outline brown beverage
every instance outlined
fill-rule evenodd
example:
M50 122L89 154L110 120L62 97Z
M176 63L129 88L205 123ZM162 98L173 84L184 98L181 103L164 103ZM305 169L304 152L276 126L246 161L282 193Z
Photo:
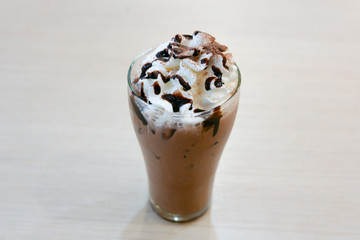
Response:
M209 207L214 179L218 163L232 128L236 114L239 98L240 74L236 65L232 62L231 55L225 52L226 47L217 43L213 37L205 33L196 31L193 35L176 35L171 41L145 53L135 60L129 70L129 96L130 110L134 128L140 144L145 161L148 175L150 192L150 202L153 208L158 214L166 219L174 221L186 221L191 220L202 215ZM214 101L198 100L205 97ZM183 64L184 59L190 60ZM230 74L224 74L227 70Z

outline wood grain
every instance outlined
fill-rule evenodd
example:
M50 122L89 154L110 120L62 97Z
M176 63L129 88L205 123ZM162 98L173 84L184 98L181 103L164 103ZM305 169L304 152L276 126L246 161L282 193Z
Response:
M179 2L133 0L80 1L4 0L0 9L0 239L277 239L360 239L360 33L358 28L360 4L357 0L333 1L280 1L194 1L186 0ZM190 33L195 30L207 31L230 48L241 70L243 78L238 117L218 169L211 210L198 220L185 224L175 224L164 221L155 215L147 204L147 179L143 161L129 117L126 95L126 74L130 62L142 50L167 40L177 33Z

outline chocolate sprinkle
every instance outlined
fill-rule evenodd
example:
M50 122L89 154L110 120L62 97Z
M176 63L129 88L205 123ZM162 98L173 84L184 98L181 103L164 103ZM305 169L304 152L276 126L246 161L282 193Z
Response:
M192 106L192 100L184 97L183 96L180 92L176 92L178 93L170 94L166 94L162 95L162 99L163 99L171 103L173 110L173 112L179 112L180 107L184 105L184 104L191 103L191 108Z

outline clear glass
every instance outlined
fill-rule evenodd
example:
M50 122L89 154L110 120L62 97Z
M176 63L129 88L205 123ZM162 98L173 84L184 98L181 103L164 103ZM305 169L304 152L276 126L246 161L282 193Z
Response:
M238 85L232 96L223 104L211 110L205 112L184 114L167 112L146 103L137 96L132 85L135 75L140 70L143 59L153 50L150 49L139 55L132 63L128 72L128 91L130 111L133 124L145 161L149 184L150 204L157 214L168 220L178 222L190 221L204 214L210 205L213 184L218 163L232 128L238 107L241 78L238 68Z

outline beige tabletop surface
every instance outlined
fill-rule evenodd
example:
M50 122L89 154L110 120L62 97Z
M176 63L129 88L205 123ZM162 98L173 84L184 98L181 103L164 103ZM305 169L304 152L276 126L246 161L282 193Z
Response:
M0 5L0 239L208 239L285 240L329 239L356 240L360 238L360 0L252 1L193 1L123 0L87 1L3 0ZM195 30L210 32L220 42L228 46L241 70L243 78L238 116L217 172L211 208L203 217L193 222L182 224L167 222L156 215L148 205L148 189L146 171L138 143L133 130L127 104L126 75L131 61L142 50L168 40L177 33L191 33Z

